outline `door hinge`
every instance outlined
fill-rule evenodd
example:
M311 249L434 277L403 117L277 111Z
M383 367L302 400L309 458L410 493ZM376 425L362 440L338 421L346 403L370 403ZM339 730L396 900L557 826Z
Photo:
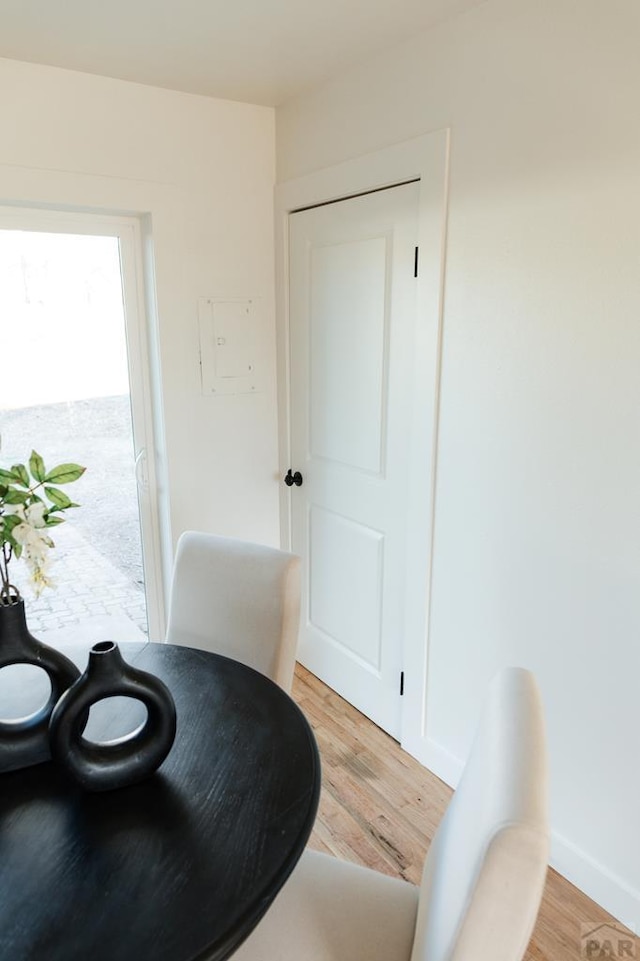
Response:
M400 696L404 696L404 671L402 671L400 675Z
M419 253L419 249L416 245L414 252L414 277L417 278L418 276L418 269Z

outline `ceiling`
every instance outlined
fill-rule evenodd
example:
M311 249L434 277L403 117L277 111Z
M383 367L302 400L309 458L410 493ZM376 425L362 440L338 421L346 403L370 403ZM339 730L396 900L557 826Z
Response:
M487 0L102 0L0 0L0 57L46 64L198 94L273 106L291 98L345 70L354 63L471 8Z

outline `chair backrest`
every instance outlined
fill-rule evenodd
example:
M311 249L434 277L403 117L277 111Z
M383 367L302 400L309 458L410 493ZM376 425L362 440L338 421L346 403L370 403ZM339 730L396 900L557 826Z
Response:
M189 646L222 654L249 665L272 679L286 690L290 690L295 663L300 611L300 557L271 547L189 530L182 534L178 542L175 560L166 640L171 643Z
M430 847L425 864L411 961L520 961L525 952L540 906L548 859L549 836L546 810L547 776L543 713L539 694L533 674L520 668L507 668L495 678L465 770Z

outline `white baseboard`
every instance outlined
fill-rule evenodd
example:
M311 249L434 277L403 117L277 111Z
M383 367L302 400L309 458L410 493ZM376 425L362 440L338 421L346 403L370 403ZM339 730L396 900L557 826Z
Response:
M640 933L640 892L631 888L620 878L612 873L571 842L552 831L550 864L560 874L633 932ZM464 765L460 760L427 736L421 743L419 755L414 754L420 762L452 788L457 785Z
M427 736L420 744L420 755L414 754L421 763L448 785L455 788L460 778L464 765L461 760ZM406 748L412 753L411 748Z
M552 831L550 864L558 872L636 934L640 929L640 892L629 887L622 879L615 875L572 843L556 833Z

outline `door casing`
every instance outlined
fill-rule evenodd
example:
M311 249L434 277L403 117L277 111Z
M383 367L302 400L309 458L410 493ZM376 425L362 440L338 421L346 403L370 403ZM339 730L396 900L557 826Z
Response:
M440 388L450 133L446 128L278 185L275 196L277 350L280 472L283 478L290 464L290 348L288 219L292 212L414 180L420 180L418 241L419 245L415 356L417 366L413 402L414 443L410 459L408 511L413 520L407 539L405 610L405 640L403 653L405 679L401 726L401 746L427 766L438 748L427 735L427 698L429 619L437 463L438 415ZM280 494L281 544L287 549L291 544L290 490L282 483Z

